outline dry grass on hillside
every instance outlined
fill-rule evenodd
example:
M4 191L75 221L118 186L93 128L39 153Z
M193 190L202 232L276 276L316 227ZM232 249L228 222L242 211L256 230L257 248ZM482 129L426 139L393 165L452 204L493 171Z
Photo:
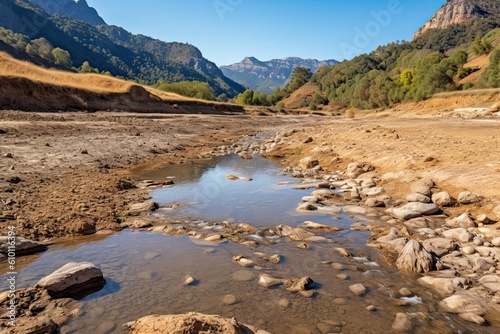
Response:
M122 93L129 92L133 86L137 86L136 83L99 74L87 74L75 73L51 69L46 69L24 61L18 60L5 53L0 52L0 76L13 77L19 77L47 84L83 89L97 93ZM175 94L163 92L157 90L151 89L151 92L165 100L189 100L188 98Z
M27 62L18 60L5 53L0 52L0 109L9 109L31 111L52 111L57 110L68 111L85 110L89 111L108 110L144 112L189 113L221 113L244 112L243 108L238 106L194 99L140 85L134 82L123 80L100 74L83 74L43 68Z

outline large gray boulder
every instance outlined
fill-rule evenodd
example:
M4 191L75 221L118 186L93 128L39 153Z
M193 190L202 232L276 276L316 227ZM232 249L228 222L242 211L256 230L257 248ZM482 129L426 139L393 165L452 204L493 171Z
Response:
M18 236L15 240L15 250L16 256L26 255L44 251L48 248L45 244L38 242L29 240ZM12 239L6 236L0 236L0 253L4 253L7 254L9 250L9 241L12 241Z
M59 298L79 296L100 290L106 283L101 270L91 263L85 262L82 263L70 262L51 274L43 278L34 287L46 289L52 297Z

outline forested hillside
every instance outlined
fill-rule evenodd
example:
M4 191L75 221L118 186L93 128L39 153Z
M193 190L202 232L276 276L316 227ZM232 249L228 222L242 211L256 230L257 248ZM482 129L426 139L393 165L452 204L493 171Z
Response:
M0 0L0 25L3 29L0 34L0 42L5 43L1 49L21 59L43 59L45 66L50 65L71 70L80 70L104 73L123 78L135 80L140 83L153 85L162 82L197 81L209 83L216 96L220 95L232 97L245 90L242 86L225 77L215 64L205 59L197 48L189 44L164 42L140 35L133 35L121 28L104 24L92 25L82 20L69 17L67 12L61 11L64 16L57 14L51 15L30 1L22 0ZM28 25L24 18L31 18ZM44 0L46 6L48 2L56 0ZM53 7L62 9L67 7Z
M493 88L500 87L500 49L495 49L500 43L500 24L497 1L482 1L481 6L493 11L480 19L459 24L452 24L444 28L430 29L410 42L396 42L381 46L369 53L360 55L332 66L324 66L311 76L309 82L317 87L316 91L311 95L311 85L307 86L308 94L298 94L303 100L293 102L293 107L308 107L313 110L322 105L328 105L330 109L363 108L372 109L391 106L406 101L419 101L427 99L440 92L478 88ZM256 105L264 105L275 104L293 93L300 85L277 90L268 96L248 91L238 97L235 102ZM468 62L479 57L490 57L488 69L465 66ZM461 80L470 76L475 79Z

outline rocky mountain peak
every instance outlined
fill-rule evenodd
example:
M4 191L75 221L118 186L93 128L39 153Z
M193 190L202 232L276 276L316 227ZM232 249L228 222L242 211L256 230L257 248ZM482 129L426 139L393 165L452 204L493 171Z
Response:
M75 19L84 21L89 24L94 25L105 24L105 22L95 9L89 6L86 0L30 0L34 3L39 6L51 15L56 14L67 16L69 16Z
M322 66L330 66L338 62L334 60L327 60L321 61L314 59L304 59L297 57L289 57L285 59L274 59L267 61L261 61L254 57L246 57L238 63L220 67L224 75L237 82L258 92L270 93L280 86L284 86L291 76L295 67L305 67L309 68L314 72Z
M430 29L434 29L445 28L454 24L466 23L489 15L488 11L484 9L489 8L488 1L458 0L448 0L434 15L427 23L417 31L413 37L414 39L420 36ZM494 0L489 2L495 2Z

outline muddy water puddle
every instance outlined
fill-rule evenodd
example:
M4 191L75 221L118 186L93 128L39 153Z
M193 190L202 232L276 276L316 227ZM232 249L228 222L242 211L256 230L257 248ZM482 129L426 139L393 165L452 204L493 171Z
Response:
M307 251L296 246L300 243L281 238L268 246L259 246L252 250L230 241L219 245L195 242L187 236L177 237L144 231L127 230L107 237L99 236L63 243L57 243L25 265L19 274L20 288L32 286L41 278L71 261L95 263L104 273L107 283L103 289L77 302L76 306L83 311L82 315L69 321L62 329L62 333L126 333L123 324L150 314L174 314L194 311L231 317L274 333L389 333L397 312L412 314L415 333L495 333L492 328L467 324L454 315L441 314L437 309L438 300L427 290L414 283L414 277L408 276L385 264L377 252L366 247L367 233L350 231L349 227L355 221L346 216L304 215L294 211L303 196L309 195L312 190L295 190L298 180L282 174L280 165L258 157L251 160L242 160L236 154L214 160L183 165L143 174L139 178L174 179L174 187L152 191L153 200L170 209L161 209L155 215L158 220L190 220L246 222L260 229L281 224L294 226L307 220L343 228L341 232L321 234L331 240L325 242L313 243ZM297 278L307 276L315 280L313 295L309 297L285 291L284 287L266 288L258 284L258 276L264 273L281 278ZM237 254L256 261L257 267L243 268L231 260ZM356 296L349 289L349 285L362 283L368 290L363 296ZM282 262L275 264L261 260L262 256L255 251L268 255L281 254ZM331 251L331 247L345 247L356 257L344 257ZM225 174L249 177L253 181L228 181ZM398 291L405 286L414 293L411 298L402 299ZM228 305L222 301L227 294L233 295L237 301ZM182 285L188 274L197 280L189 286Z

